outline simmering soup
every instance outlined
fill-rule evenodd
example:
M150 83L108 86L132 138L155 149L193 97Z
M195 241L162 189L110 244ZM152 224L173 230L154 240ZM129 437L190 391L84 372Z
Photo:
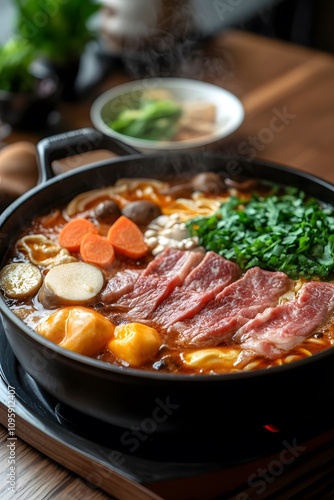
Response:
M331 347L334 342L333 318L334 302L334 221L332 208L296 190L250 180L235 183L210 171L181 180L120 179L113 185L79 194L66 205L35 217L17 237L8 262L0 271L0 287L6 304L25 323L42 336L66 349L113 364L146 370L188 374L217 374L266 368L293 362Z

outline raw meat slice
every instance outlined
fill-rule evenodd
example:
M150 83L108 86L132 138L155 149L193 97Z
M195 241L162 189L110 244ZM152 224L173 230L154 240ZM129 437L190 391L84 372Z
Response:
M277 304L278 298L293 285L287 275L281 272L272 272L263 270L258 267L254 267L247 271L243 277L225 288L222 292L203 309L191 319L186 319L181 322L176 322L171 329L173 333L174 341L177 345L202 347L218 345L222 342L230 339L237 330L260 312Z
M168 248L156 257L151 261L143 272L142 276L144 277L151 274L156 274L162 276L167 276L170 274L175 275L176 270L181 274L182 272L185 273L182 277L182 281L183 281L191 268L186 266L183 269L182 267L185 261L189 258L193 259L196 263L195 266L203 258L203 254L198 253L179 250L172 248Z
M173 249L168 249L152 261L140 277L136 282L132 291L119 299L114 305L119 310L125 311L127 320L135 321L143 320L149 317L158 305L173 291L175 287L181 285L190 271L199 264L203 257L203 253L188 251L181 251Z
M210 251L205 256L201 262L186 278L182 286L176 287L173 291L155 310L149 319L162 326L167 328L177 321L192 317L198 312L224 288L238 278L241 272L239 266Z
M235 334L234 339L241 343L242 348L268 358L274 358L282 354L282 352L290 350L312 334L318 328L326 322L329 316L334 311L334 284L323 282L310 282L303 285L300 291L297 299L273 308L270 308L258 315L244 326Z
M114 276L110 278L104 290L102 291L101 296L102 301L108 304L116 301L123 295L132 291L135 283L143 271L139 270L125 270L123 271L118 271Z

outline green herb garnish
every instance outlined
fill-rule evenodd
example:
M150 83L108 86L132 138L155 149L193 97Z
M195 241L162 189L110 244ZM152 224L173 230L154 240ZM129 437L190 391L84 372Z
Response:
M218 211L210 217L197 217L187 222L187 227L193 237L198 235L200 244L208 251L212 250L230 260L235 261L244 271L256 265L264 269L283 271L294 280L302 276L306 278L315 277L329 278L334 273L334 225L333 208L322 206L315 198L308 198L304 193L292 188L286 190L283 195L273 194L264 197L254 193L249 200L233 196L226 202L222 204Z

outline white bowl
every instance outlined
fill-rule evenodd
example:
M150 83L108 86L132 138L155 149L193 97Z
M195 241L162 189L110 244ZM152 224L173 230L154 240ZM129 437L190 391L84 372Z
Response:
M92 105L91 110L91 119L94 126L107 136L117 139L145 153L164 150L183 150L196 149L213 143L228 136L240 126L244 118L244 109L239 99L231 93L215 85L199 81L181 78L158 78L138 80L123 84L108 90L98 97ZM199 101L211 103L216 106L216 125L213 133L192 139L182 140L159 141L140 139L116 132L106 123L125 107L131 108L143 92L155 89L167 89L178 102L193 101Z

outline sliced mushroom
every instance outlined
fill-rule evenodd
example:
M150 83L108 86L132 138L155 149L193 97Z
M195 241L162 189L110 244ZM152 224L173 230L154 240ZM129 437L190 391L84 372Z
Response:
M42 276L38 267L28 263L13 263L5 266L0 272L0 286L8 297L14 299L21 299L36 295L42 284Z
M83 262L74 262L58 265L51 269L47 274L45 278L39 294L39 299L43 306L49 309L54 309L66 305L86 305L95 303L104 284L104 276L101 270L94 266Z

